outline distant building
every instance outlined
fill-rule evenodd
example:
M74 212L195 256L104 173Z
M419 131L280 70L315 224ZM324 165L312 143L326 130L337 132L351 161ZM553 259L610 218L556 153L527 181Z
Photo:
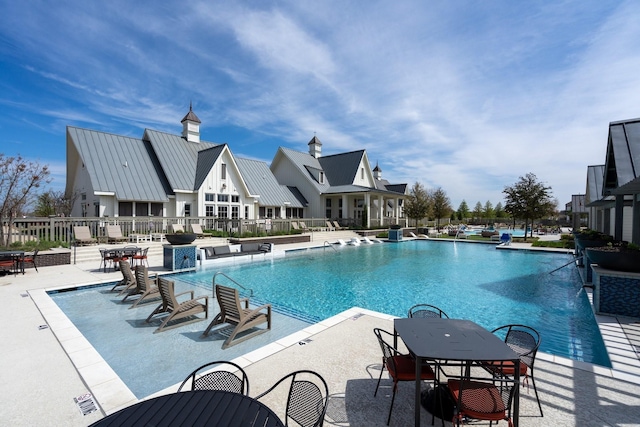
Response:
M624 240L640 244L640 118L613 122L609 126L605 163L601 165L589 166L587 170L587 184L585 198L585 205L589 212L589 227L613 236L617 240Z
M264 162L235 157L228 145L200 141L200 121L191 108L181 122L183 126L182 135L177 135L146 129L140 139L69 126L66 133L67 147L67 194L79 194L71 216L103 217L108 216L208 217L238 219L325 217L333 219L378 220L391 217L396 221L403 216L402 206L407 190L407 184L392 184L382 178L379 166L372 170L365 150L321 156L322 143L314 136L309 143L309 153L303 153L280 146L270 166Z

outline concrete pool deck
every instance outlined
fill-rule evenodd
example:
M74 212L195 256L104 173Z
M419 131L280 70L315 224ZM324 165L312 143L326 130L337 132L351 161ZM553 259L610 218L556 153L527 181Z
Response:
M116 378L108 378L109 372L80 343L81 339L62 333L66 317L49 312L44 318L43 313L52 308L40 300L46 289L120 280L120 272L98 272L96 260L89 260L73 265L41 268L39 274L30 268L25 275L0 277L0 300L4 302L1 314L3 345L0 350L2 375L0 417L3 425L49 425L86 426L107 414L136 400ZM385 426L390 400L390 380L383 380L381 391L375 399L373 393L380 370L380 350L371 331L376 326L392 331L392 316L354 308L291 336L235 359L248 373L251 383L251 395L255 396L285 374L298 369L312 369L322 374L329 384L331 396L325 425L354 426ZM540 353L536 362L536 380L545 415L539 418L533 390L521 389L521 426L610 426L637 425L640 418L640 364L634 345L640 344L640 327L635 319L620 319L597 316L614 368L609 369ZM400 426L413 425L413 384L401 384L394 407L391 425ZM101 409L84 417L73 399L91 392ZM315 233L309 246L321 246L325 240L335 241L335 233ZM155 254L148 259L152 268L161 270L162 257ZM277 413L282 413L282 404L278 401L266 401ZM84 362L72 361L73 345L78 354L84 353ZM430 425L430 416L422 410L422 425ZM285 245L282 249L300 248L305 245ZM97 252L95 245L86 250ZM163 355L150 355L151 360ZM351 236L338 234L342 238Z

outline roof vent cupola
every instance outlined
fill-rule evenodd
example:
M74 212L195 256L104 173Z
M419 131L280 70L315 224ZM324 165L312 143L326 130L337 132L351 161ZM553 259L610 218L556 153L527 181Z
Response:
M183 125L182 137L186 139L189 142L200 143L200 124L201 122L194 112L192 110L192 105L190 102L190 107L189 111L185 117L180 121Z
M314 136L310 141L308 144L309 148L309 154L313 157L318 159L321 155L321 148L322 144L318 138L314 135Z
M382 171L377 162L376 161L376 165L374 169L373 168L373 173L374 179L379 180L383 179L382 178Z

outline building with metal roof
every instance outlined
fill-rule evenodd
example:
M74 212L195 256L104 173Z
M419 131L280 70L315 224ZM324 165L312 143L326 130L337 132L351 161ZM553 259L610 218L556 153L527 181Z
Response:
M200 141L200 121L191 107L182 120L182 136L145 128L141 139L68 126L66 135L67 159L67 196L78 195L72 211L73 216L115 217L134 216L186 217L191 216L238 219L323 217L335 219L378 220L392 217L396 220L402 216L402 202L407 188L406 184L393 184L381 179L381 169L371 170L366 152L362 150L321 157L321 141L315 135L309 143L309 154L280 147L271 165L260 161L234 157L229 145Z
M589 166L587 172L587 191L586 206L590 208L590 227L611 235L616 239L630 241L640 245L640 118L611 122L609 126L605 164L596 166Z
M373 220L382 225L387 217L396 222L403 216L402 203L406 195L407 184L392 185L381 179L381 170L378 166L375 175L372 170L365 150L322 156L321 151L322 143L315 135L308 144L309 148L308 154L283 147L279 148L271 164L271 169L278 182L298 189L308 201L308 213L313 217L322 217L339 219L352 218L357 222L364 221L368 228Z

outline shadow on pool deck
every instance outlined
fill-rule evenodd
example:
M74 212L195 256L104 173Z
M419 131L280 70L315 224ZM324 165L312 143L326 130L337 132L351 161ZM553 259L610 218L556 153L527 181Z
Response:
M45 287L78 285L118 280L119 273L97 273L93 264L42 268L39 273L29 269L24 276L11 276L0 278L0 299L5 307L0 316L3 325L2 374L0 417L6 425L52 425L85 426L104 416L99 410L84 417L72 399L88 392L94 393L99 404L109 413L136 400L119 379L110 377L109 367L101 364L89 350L84 350L85 366L74 366L58 342L72 329L62 328L57 336L46 325L54 322L64 326L68 320L43 300ZM331 394L325 425L356 426L385 426L390 400L390 382L386 376L376 399L373 394L380 367L380 350L371 330L376 327L392 330L393 324L390 316L356 308L256 350L239 356L235 360L245 367L251 382L251 394L255 396L285 374L297 369L312 369L322 374L328 382ZM637 323L628 322L626 335L615 318L598 317L599 323L614 363L614 370L542 354L536 363L536 380L545 415L542 419L538 416L533 390L521 389L521 426L580 426L635 425L640 417L640 374L637 356L627 340L628 334L637 334ZM413 384L401 384L394 407L391 426L413 426ZM281 415L283 410L283 401L274 396L265 402ZM149 354L149 364L166 363L162 354ZM430 416L422 409L422 426L432 425ZM81 337L69 339L70 346L81 345ZM176 383L162 392L169 392L178 387ZM160 265L162 260L151 260L152 265ZM51 311L44 320L41 312Z

